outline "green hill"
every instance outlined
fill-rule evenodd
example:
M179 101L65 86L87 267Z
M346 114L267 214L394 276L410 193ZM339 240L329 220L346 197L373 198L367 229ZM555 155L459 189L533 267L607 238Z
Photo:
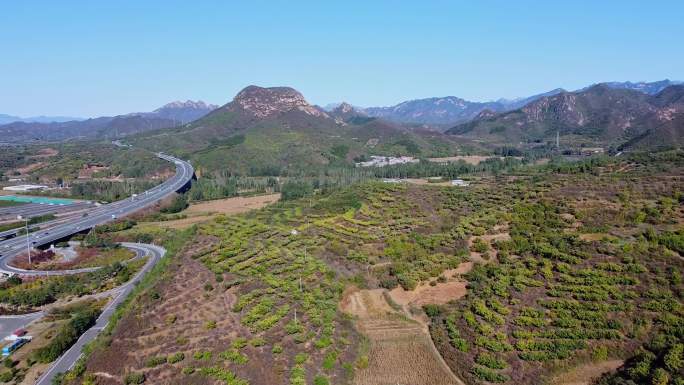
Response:
M332 165L351 165L354 158L363 155L407 155L419 157L435 156L452 154L457 146L453 138L434 132L423 132L411 130L382 120L360 116L356 119L352 116L345 122L308 103L300 93L291 88L283 87L265 88L250 86L243 90L229 103L217 109L201 119L177 128L160 130L129 138L130 143L158 151L167 151L192 160L200 172L221 169L229 169L235 173L257 175L277 175L285 171L299 172L303 170L313 172Z

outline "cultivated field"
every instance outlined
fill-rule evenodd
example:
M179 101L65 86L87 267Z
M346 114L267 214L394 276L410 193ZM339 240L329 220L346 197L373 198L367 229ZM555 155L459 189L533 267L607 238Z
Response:
M453 375L433 346L426 328L418 322L410 318L402 311L393 309L387 302L386 291L382 289L366 290L352 290L348 291L341 304L342 310L355 317L355 322L358 329L368 339L365 353L359 358L363 363L356 372L354 379L354 385L387 385L402 384L425 385L445 385L462 384Z

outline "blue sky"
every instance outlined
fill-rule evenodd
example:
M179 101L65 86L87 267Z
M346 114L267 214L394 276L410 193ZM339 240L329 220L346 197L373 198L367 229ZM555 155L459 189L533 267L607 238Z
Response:
M199 99L218 104L226 103L241 89L251 83L264 86L289 85L301 91L310 102L320 104L344 100L361 106L388 105L412 98L453 95L476 101L528 95L559 87L573 90L598 81L684 79L684 51L681 39L684 2L680 1L381 1L107 1L0 1L0 112L25 116L41 114L81 116L87 117L150 110L175 99Z

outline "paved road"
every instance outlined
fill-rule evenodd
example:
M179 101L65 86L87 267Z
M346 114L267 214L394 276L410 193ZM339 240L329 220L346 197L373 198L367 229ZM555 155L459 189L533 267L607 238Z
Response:
M148 261L132 280L112 292L113 300L106 306L101 314L98 318L95 325L85 332L71 348L52 364L48 370L37 381L36 385L50 385L53 378L59 373L67 372L76 362L82 354L83 347L97 336L107 325L117 306L123 302L143 276L164 256L166 250L161 247L147 244L123 243L122 245L134 250L143 252L150 256Z
M194 170L189 163L165 154L157 154L160 158L176 164L176 174L161 184L134 197L104 205L87 211L87 216L80 217L66 223L50 224L29 235L28 244L32 247L49 244L55 241L96 226L133 213L153 204L179 190L191 180ZM27 251L27 236L23 235L0 242L0 272L27 275L46 275L48 272L40 271L26 271L12 267L8 263L13 257ZM72 274L78 271L60 272L50 272L49 275L64 274Z
M22 211L17 210L6 215L4 219L0 215L0 219L5 220L10 219L14 222L17 222L16 215L21 215L29 218L46 214L53 214L57 216L56 219L35 224L29 225L29 229L33 231L40 228L45 228L64 222L68 220L72 220L81 215L85 212L97 206L95 204L86 202L81 202L66 206L51 206L43 207L43 205L35 204L35 206L41 206L38 208L33 208L34 204L28 204L29 206L26 210ZM13 236L25 229L25 225L20 227L0 232L0 238L5 238Z
M0 220L15 221L18 214L29 218L49 214L64 214L72 211L76 211L94 207L94 203L90 203L83 201L74 201L76 202L66 205L57 205L34 203L28 203L16 206L6 207L0 209Z
M4 336L10 335L14 331L20 328L25 328L29 324L42 316L44 312L40 311L39 312L29 313L31 314L18 315L0 316L0 338L4 338Z

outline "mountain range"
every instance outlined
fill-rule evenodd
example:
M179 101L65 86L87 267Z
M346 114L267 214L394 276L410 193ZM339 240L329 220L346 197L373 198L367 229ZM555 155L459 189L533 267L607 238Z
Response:
M518 109L506 112L483 111L472 121L454 126L445 132L468 138L473 138L493 144L516 145L553 141L557 135L574 145L603 146L619 146L626 144L631 147L648 146L678 146L682 144L684 121L684 85L670 85L653 94L643 92L643 88L639 86L620 87L615 84L602 83L574 92L561 92L557 94L540 98Z
M61 122L83 120L83 118L60 116L40 116L28 117L24 118L16 116L4 114L0 114L0 125L7 124L15 122L38 123L42 123Z
M218 106L200 102L188 101L182 102L176 101L165 105L151 112L132 113L110 117L103 117L81 120L43 122L26 120L0 125L0 133L4 142L21 143L35 141L57 141L75 139L100 139L117 138L149 130L175 126L195 120L207 114Z
M247 87L238 93L232 101L220 107L202 102L172 102L153 111L74 121L44 123L38 122L16 122L0 126L0 135L9 142L56 141L75 139L109 139L126 137L158 150L171 150L200 158L207 164L233 164L242 167L249 162L250 157L281 168L291 163L323 164L370 154L410 154L417 155L453 153L454 148L482 149L498 146L531 146L554 140L557 133L571 145L600 146L651 146L663 144L677 145L681 143L682 109L678 97L684 87L681 82L665 80L656 82L616 82L600 83L575 91L557 89L523 98L498 100L489 102L472 102L454 96L406 101L392 107L361 108L346 102L323 108L308 103L298 91L288 87ZM220 152L233 146L241 149L242 159L228 159Z
M405 101L393 106L385 107L370 107L361 109L370 116L377 117L400 123L435 125L439 126L452 125L465 122L475 118L481 112L485 110L496 112L504 112L518 109L541 98L556 95L567 91L561 88L557 88L546 92L526 97L514 99L502 99L486 102L472 102L455 96L437 97ZM602 83L611 88L620 89L627 89L653 95L661 91L668 86L682 84L682 82L667 80L652 82L614 82ZM581 90L586 90L590 86Z

